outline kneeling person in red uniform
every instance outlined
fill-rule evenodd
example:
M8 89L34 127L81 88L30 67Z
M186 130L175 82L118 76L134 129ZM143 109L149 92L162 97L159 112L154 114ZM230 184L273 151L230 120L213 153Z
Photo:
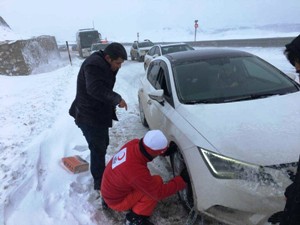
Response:
M105 169L102 182L101 189L102 196L104 200L111 209L118 211L124 211L131 210L126 215L126 225L151 225L152 223L148 220L159 201L176 193L186 187L186 183L183 177L177 176L172 179L167 183L164 183L162 179L159 175L152 175L147 167L147 163L153 160L156 156L164 154L168 147L168 142L164 134L159 130L152 130L147 132L143 139L133 139L123 146L119 152L115 154L109 162Z

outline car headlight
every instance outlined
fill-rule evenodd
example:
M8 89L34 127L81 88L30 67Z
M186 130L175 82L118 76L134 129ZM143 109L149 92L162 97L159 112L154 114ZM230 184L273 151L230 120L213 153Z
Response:
M244 162L231 158L206 150L202 148L198 148L213 176L222 179L236 179L245 180L262 184L263 185L277 185L273 178L271 174L267 172L263 166L259 166L257 165Z

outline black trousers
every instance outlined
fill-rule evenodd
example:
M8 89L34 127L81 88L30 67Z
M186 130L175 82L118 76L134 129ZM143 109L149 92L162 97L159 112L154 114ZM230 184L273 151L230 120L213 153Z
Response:
M96 190L100 190L102 178L104 172L105 166L105 157L107 149L107 147L109 144L109 128L107 127L93 127L86 124L80 123L76 123L77 125L82 131L88 144L88 146L90 150L90 170L94 180L94 189Z

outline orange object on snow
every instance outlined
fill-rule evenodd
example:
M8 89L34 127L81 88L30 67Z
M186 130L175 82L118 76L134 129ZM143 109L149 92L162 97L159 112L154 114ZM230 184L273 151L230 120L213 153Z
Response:
M87 171L89 168L89 163L85 160L80 157L81 156L76 155L74 156L66 157L62 158L62 161L65 167L73 173L79 173Z

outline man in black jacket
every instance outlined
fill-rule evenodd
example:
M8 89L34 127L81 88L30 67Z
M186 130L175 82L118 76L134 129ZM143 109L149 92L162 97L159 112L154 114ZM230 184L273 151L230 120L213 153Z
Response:
M286 45L286 48L284 52L287 58L291 64L295 67L296 71L296 72L300 74L300 34L299 36L292 40L292 42Z
M81 129L87 141L90 152L90 170L94 180L94 190L100 191L102 177L105 167L105 158L107 147L109 144L109 127L112 127L112 120L118 120L115 111L116 106L127 109L127 104L120 94L113 91L117 73L124 61L127 60L127 53L123 45L119 43L110 43L102 52L101 50L90 55L82 64L77 77L77 87L76 96L70 108L69 113L75 120L76 125Z
M296 175L292 176L293 183L286 188L285 192L286 202L284 210L276 213L271 216L268 221L274 224L280 222L280 225L300 225L300 158L299 158L297 171ZM296 72L300 74L300 35L299 35L288 44L285 47L284 53L288 60L295 68Z

